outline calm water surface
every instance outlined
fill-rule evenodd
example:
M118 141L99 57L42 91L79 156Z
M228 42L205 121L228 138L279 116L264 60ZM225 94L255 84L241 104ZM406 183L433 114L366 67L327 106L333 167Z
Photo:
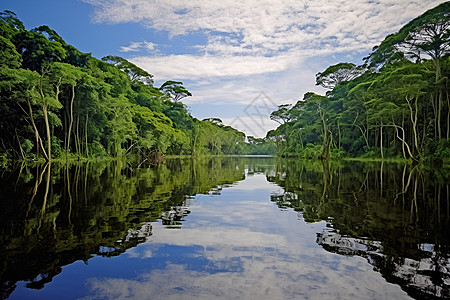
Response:
M66 166L52 165L35 167L15 166L0 171L0 270L2 299L16 299L441 299L450 298L450 229L449 183L445 176L410 166L385 164L349 163L333 163L327 164L270 158L231 158L192 159L168 159L158 167L139 166L121 162Z

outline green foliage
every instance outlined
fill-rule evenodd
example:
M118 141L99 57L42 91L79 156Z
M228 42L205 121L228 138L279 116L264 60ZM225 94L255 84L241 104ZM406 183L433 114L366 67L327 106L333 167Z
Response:
M415 161L432 160L447 163L447 153L445 145L450 138L450 109L448 81L450 74L449 62L450 56L450 2L446 2L425 13L404 26L399 32L389 36L377 47L367 59L368 65L358 66L351 63L340 63L329 67L324 72L316 74L316 84L332 89L324 96L308 93L292 107L282 105L271 114L275 117L282 116L285 121L276 129L269 132L266 137L274 142L280 156L325 159L329 157L360 156L371 158L403 158ZM321 146L321 154L317 154ZM424 53L429 56L423 58Z
M103 61L110 63L114 65L119 69L127 74L130 78L132 82L138 81L148 85L153 85L153 75L122 58L117 56L107 56L102 58Z
M277 150L276 146L274 142L267 138L255 138L251 136L247 137L248 142L240 142L237 147L238 148L237 153L247 155L272 155L276 154Z
M21 66L22 62L22 58L18 52L17 52L14 44L8 39L3 36L0 36L0 68L5 67L15 68L19 68Z
M400 29L399 32L387 36L379 46L374 47L371 54L365 59L370 66L379 66L396 60L397 55L403 43L411 41L415 36L428 26L433 26L441 24L445 27L442 33L433 38L427 42L414 43L416 49L422 48L422 50L428 51L436 49L443 49L444 45L448 51L450 46L448 43L450 37L448 32L450 19L450 2L447 1L428 11L414 19Z
M172 81L166 81L160 88L160 90L168 95L173 101L177 102L181 100L181 99L193 95L184 87L182 82Z
M8 10L4 10L6 11L0 12L0 20L8 25L11 29L12 30L25 30L25 28L22 21L19 20L14 12Z
M100 60L78 50L65 42L57 32L45 25L28 31L11 11L4 11L0 16L0 153L6 153L10 158L43 157L48 160L57 157L75 158L95 156L121 157L127 155L148 159L151 153L182 154L238 154L237 145L244 140L244 134L230 127L197 120L191 116L181 99L193 95L178 81L167 81L159 88L153 86L153 75L118 56L107 56Z
M327 68L324 72L320 72L316 74L316 85L320 85L326 88L332 89L342 82L348 81L352 80L363 73L364 73L364 67L359 67L352 63L338 63Z

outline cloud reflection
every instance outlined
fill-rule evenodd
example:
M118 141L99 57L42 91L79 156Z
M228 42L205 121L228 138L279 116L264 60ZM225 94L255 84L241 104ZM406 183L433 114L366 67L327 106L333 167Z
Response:
M89 282L91 295L83 299L300 299L387 299L395 294L395 299L408 299L407 295L398 286L386 284L385 280L361 257L347 257L330 254L317 247L305 247L301 239L292 242L284 236L240 229L229 228L165 230L171 234L162 234L163 228L155 226L155 237L146 244L129 251L130 256L141 259L146 263L146 258L164 254L157 249L174 245L192 248L191 260L201 257L206 259L205 265L195 270L189 263L189 258L185 258L183 263L172 263L172 254L166 258L165 267L145 272L133 279L111 278L92 278Z
M296 213L292 211L282 212L270 201L270 192L278 188L268 183L252 195L246 188L246 184L261 183L265 175L258 174L224 191L219 197L201 195L196 197L199 202L190 207L191 213L181 229L168 230L158 223L153 224L153 234L147 242L127 251L125 255L130 258L139 260L143 270L135 270L140 274L132 278L91 278L88 282L90 295L82 299L277 299L410 299L399 286L387 283L363 257L345 257L328 252L315 243L317 233L325 227L325 222L310 224L299 221Z

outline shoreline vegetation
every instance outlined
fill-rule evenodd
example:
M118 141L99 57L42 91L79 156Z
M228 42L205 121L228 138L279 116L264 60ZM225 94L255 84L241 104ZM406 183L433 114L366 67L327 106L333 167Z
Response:
M275 143L278 155L286 157L330 159L347 157L369 159L403 159L415 164L420 163L439 165L450 165L450 98L449 94L450 60L450 2L445 2L412 20L397 32L388 36L363 59L364 64L358 66L352 63L344 62L333 65L316 74L316 84L328 89L325 96L310 92L295 104L282 104L271 115L271 119L281 124L277 128L268 132L266 136Z
M308 92L295 104L282 104L269 117L280 124L277 128L268 132L265 138L255 138L224 124L217 117L199 120L191 116L181 99L192 96L182 82L169 80L159 87L154 86L153 75L118 56L106 56L100 60L69 45L56 32L46 25L27 30L13 11L0 12L0 164L4 165L14 161L63 162L126 159L156 163L166 157L185 157L247 155L271 155L288 158L326 160L333 159L384 161L399 161L412 164L427 164L448 167L450 163L450 98L449 93L450 59L450 2L445 2L412 20L396 33L390 35L368 55L361 66L346 62L336 64L316 74L316 84L329 89L325 96Z

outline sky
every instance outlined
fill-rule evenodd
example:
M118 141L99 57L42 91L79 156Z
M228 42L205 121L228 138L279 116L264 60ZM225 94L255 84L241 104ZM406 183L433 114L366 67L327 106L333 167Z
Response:
M154 75L155 85L159 87L167 80L180 81L194 95L182 100L193 117L200 119L215 117L249 135L263 138L268 130L276 128L278 124L269 118L270 113L280 104L295 104L307 92L326 93L325 89L315 85L315 74L323 71L329 66L341 62L362 63L362 59L389 34L394 33L409 21L427 10L446 1L440 0L235 0L25 0L0 0L0 10L11 10L23 21L26 28L31 29L41 25L46 25L55 30L67 42L83 52L88 52L99 59L107 55L121 56Z

